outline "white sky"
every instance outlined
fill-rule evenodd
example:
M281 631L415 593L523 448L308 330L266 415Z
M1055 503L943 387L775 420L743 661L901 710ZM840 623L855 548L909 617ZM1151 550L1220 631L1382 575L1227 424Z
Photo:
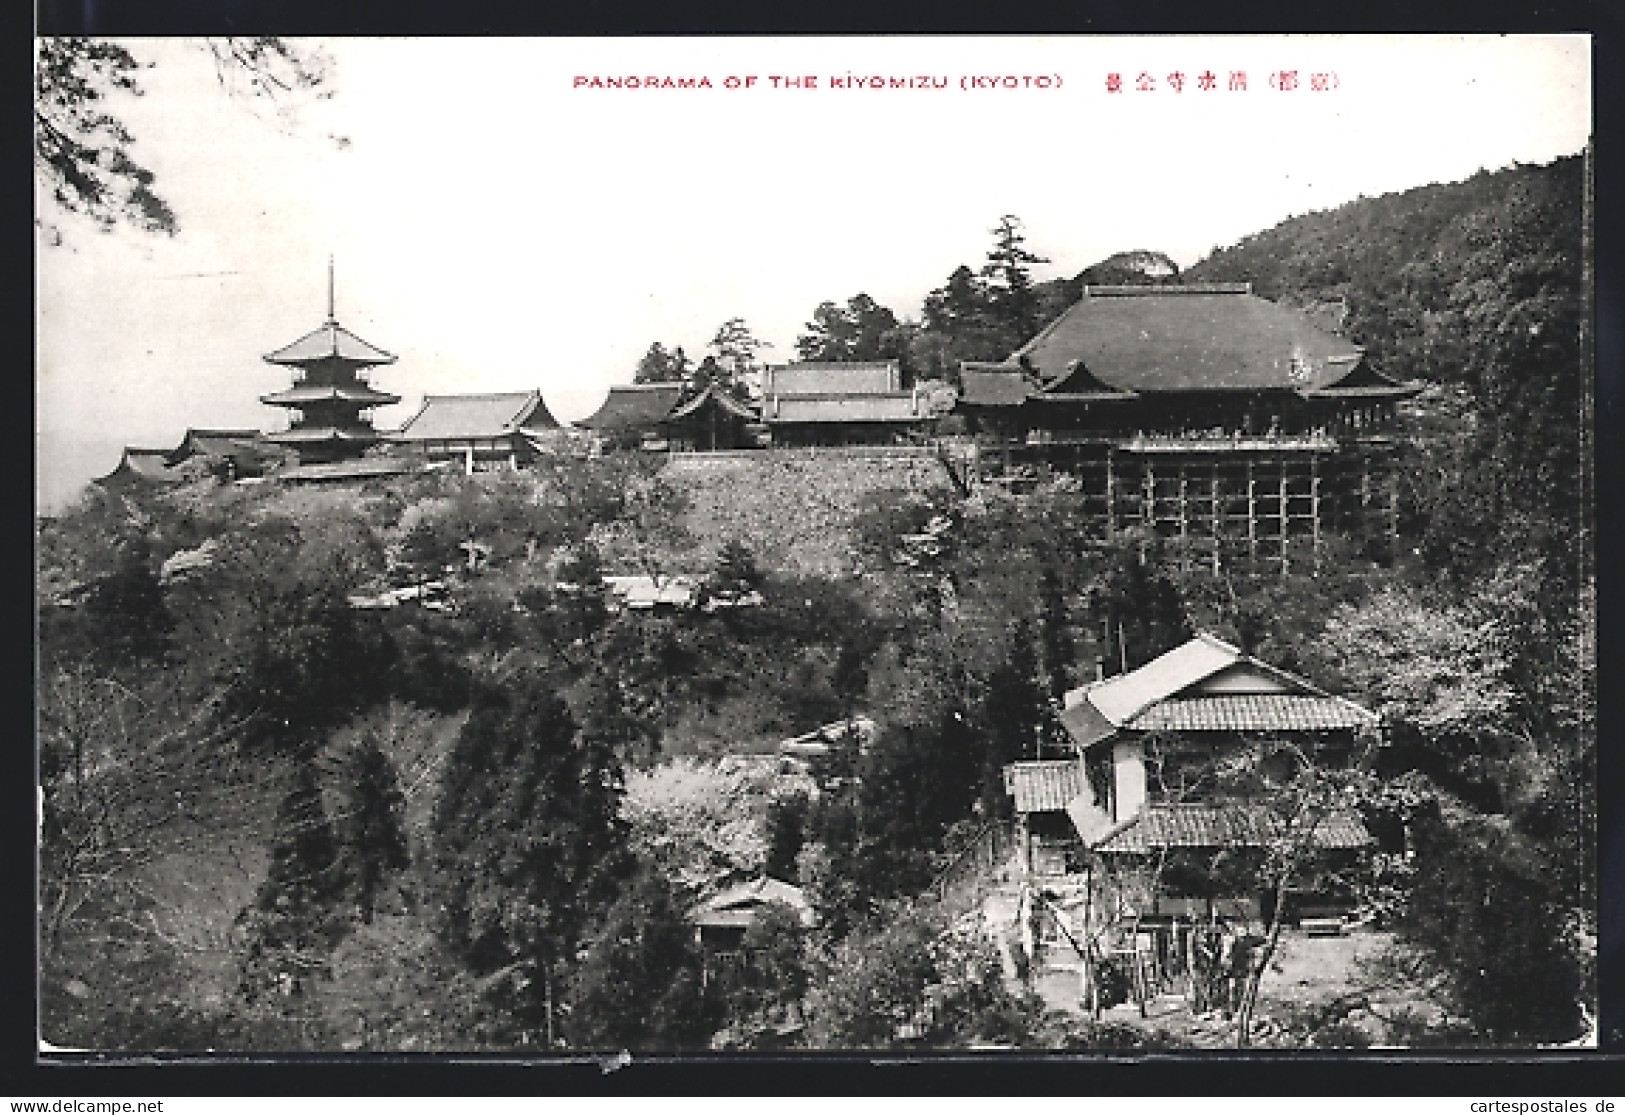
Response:
M335 40L322 44L335 62L335 97L303 106L294 125L219 91L208 55L188 41L136 41L147 95L116 102L182 228L173 239L66 223L67 244L38 252L38 499L53 507L117 463L122 445L173 446L188 426L284 427L284 414L257 401L289 378L259 357L319 325L325 313L327 255L337 256L339 321L401 359L373 376L404 403L375 412L377 426L398 426L428 393L541 388L559 419L585 416L655 340L698 358L722 321L738 315L785 361L817 303L865 292L907 317L959 263L980 266L1001 213L1021 216L1031 248L1050 259L1036 277L1068 276L1118 250L1161 249L1183 266L1287 217L1375 195L1579 152L1590 133L1590 50L1586 37L1386 37ZM573 83L591 75L709 76L711 90L592 90ZM829 78L848 74L947 78L946 89L831 89ZM960 89L964 75L1049 75L1058 88ZM817 89L773 89L770 76L817 76ZM1270 74L1297 70L1300 88L1271 89ZM1335 89L1310 89L1311 73L1335 74ZM725 89L727 76L756 76L753 88ZM1230 71L1246 71L1248 90L1228 91ZM1121 73L1125 92L1106 93L1106 74ZM1133 88L1141 71L1158 78L1153 92ZM1204 69L1218 76L1215 91L1195 87Z

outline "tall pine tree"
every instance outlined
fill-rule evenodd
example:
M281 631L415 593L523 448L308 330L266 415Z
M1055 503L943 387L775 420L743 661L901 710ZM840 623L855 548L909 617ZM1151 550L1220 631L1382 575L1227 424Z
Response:
M521 1025L541 1023L550 1031L558 965L573 957L589 919L615 893L616 873L624 864L625 836L618 814L622 788L621 767L612 747L592 733L580 733L568 707L542 674L522 674L502 689L490 687L479 694L449 758L435 817L437 882L443 940L478 976L510 971L515 993L509 1005Z
M403 825L405 799L400 790L394 765L383 750L376 735L370 733L343 754L343 783L350 801L339 825L344 873L364 923L371 924L380 892L391 874L409 865L409 851Z
M248 945L241 967L241 992L251 1002L270 990L299 995L311 978L328 974L330 953L347 928L337 910L346 888L338 844L326 811L314 761L303 759L295 767L293 780L277 811L269 871L252 904L239 920L247 931Z
M986 282L991 315L1007 342L1007 350L1012 351L1029 341L1039 329L1039 300L1031 278L1031 265L1050 262L1028 250L1019 217L1006 214L992 231L996 241L980 274Z

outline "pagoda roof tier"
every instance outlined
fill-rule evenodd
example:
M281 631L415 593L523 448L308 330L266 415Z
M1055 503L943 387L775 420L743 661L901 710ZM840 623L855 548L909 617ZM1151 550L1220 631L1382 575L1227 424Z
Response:
M372 365L394 363L397 357L371 345L339 325L336 321L329 319L322 326L286 346L262 357L267 362L286 365L300 365L335 359L359 365Z
M393 404L401 401L399 396L375 390L365 385L351 384L306 384L297 385L289 389L261 396L261 401L267 404L281 406L297 406L315 402L334 401L354 402L369 406Z
M343 428L324 426L320 427L297 427L284 431L264 435L265 440L281 444L303 444L331 442L371 443L378 440L379 434L370 428Z

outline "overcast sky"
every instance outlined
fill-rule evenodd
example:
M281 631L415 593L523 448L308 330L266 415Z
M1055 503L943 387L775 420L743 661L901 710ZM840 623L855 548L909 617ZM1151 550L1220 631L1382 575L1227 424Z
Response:
M917 316L924 296L961 263L980 265L1000 214L1020 216L1045 278L1072 274L1118 250L1164 250L1182 266L1282 219L1351 200L1579 152L1590 131L1590 52L1586 38L1047 38L337 40L319 44L334 59L334 97L302 105L294 121L221 93L208 55L189 41L135 41L147 95L115 101L181 224L175 238L65 224L66 243L38 253L38 498L53 507L117 463L122 445L173 447L187 426L285 427L285 415L257 401L289 378L259 358L317 326L325 316L327 256L336 256L338 319L362 338L400 357L373 380L405 401L375 413L380 428L400 425L426 394L540 388L559 419L583 417L656 340L698 356L723 320L741 316L783 361L817 303L866 292L901 315ZM711 89L596 89L581 78L709 78ZM832 87L846 76L946 80L946 89ZM774 88L772 77L816 77L816 87ZM1029 79L975 89L969 78Z

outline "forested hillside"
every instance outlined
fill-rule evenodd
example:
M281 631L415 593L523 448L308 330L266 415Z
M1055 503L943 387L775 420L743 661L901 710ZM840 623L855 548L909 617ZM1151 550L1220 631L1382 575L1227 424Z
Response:
M1249 281L1260 296L1307 308L1340 302L1347 309L1342 328L1388 376L1437 384L1413 417L1417 432L1441 435L1416 448L1410 489L1424 546L1433 565L1457 577L1472 577L1514 554L1539 555L1566 606L1585 575L1581 532L1589 501L1583 487L1581 429L1588 420L1588 371L1581 367L1584 157L1576 154L1547 164L1480 173L1465 182L1422 187L1288 220L1196 263L1181 276L1184 281Z
M1303 305L1343 300L1349 331L1390 374L1429 382L1400 429L1408 491L1397 553L1329 534L1320 571L1249 579L1185 565L1156 538L1128 530L1103 547L1084 530L1081 485L1061 474L1024 493L952 488L933 457L798 454L670 468L642 453L550 458L526 472L424 476L336 491L198 482L120 495L96 490L38 531L42 1031L56 1044L123 1050L509 1050L1156 1044L1151 1032L1107 1033L1044 1013L1026 972L1007 973L984 926L923 898L961 847L1010 815L1003 764L1064 746L1054 702L1098 672L1131 670L1203 629L1384 713L1389 743L1360 786L1360 806L1411 825L1416 859L1383 859L1352 883L1363 910L1396 926L1403 945L1380 976L1431 1006L1412 1018L1365 1019L1367 1041L1525 1045L1575 1037L1595 980L1595 665L1584 490L1580 159L1376 198L1290 221L1178 274L1154 251L1114 256L1084 281L1250 280L1259 294ZM1018 221L1004 219L983 275L963 266L889 342L923 374L964 358L998 358L1067 288L1032 284ZM762 870L801 886L818 917L809 927L781 908L752 927L743 945L758 961L737 980L710 980L685 913L709 893ZM701 607L616 611L606 574L702 573ZM785 777L758 757L786 737L855 715L874 721L872 739L842 738L812 770ZM874 306L828 303L803 355L821 355ZM1278 1045L1334 1044L1345 1014L1279 1023Z

